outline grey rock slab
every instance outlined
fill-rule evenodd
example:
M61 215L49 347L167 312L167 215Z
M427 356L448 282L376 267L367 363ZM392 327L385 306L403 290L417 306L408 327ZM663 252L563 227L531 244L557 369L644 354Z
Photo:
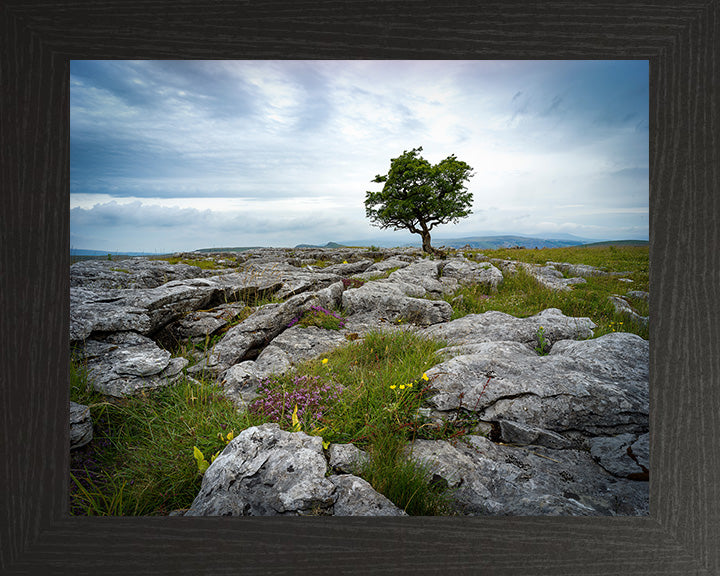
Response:
M152 389L172 383L189 361L183 358L171 358L170 353L158 347L152 340L134 332L120 332L111 334L104 340L87 340L81 353L87 365L88 379L96 390L104 394L117 397L127 396L144 389Z
M393 272L386 278L390 282L394 282L406 284L415 287L421 288L426 292L431 294L440 295L444 293L444 286L439 279L439 265L438 261L428 260L421 260Z
M452 314L452 308L447 302L440 300L429 300L421 298L425 292L422 287L404 282L387 280L370 281L359 287L345 290L342 295L342 306L350 314L369 313L392 320L402 320L421 325L427 325L448 321Z
M131 258L118 261L98 260L100 259L82 261L72 264L70 268L70 286L102 289L125 288L154 288L172 280L181 280L205 276L207 272L197 267L182 263L174 264L161 260L152 260L145 258Z
M407 514L384 496L373 489L369 483L363 479L350 474L345 474L329 477L330 482L336 486L336 494L337 498L333 508L333 516L407 516Z
M635 434L622 434L612 437L599 437L589 440L591 455L596 462L611 474L618 477L635 479L642 478L647 479L649 468L648 456L649 452L648 434L639 435ZM636 455L634 450L639 451Z
M492 292L497 291L498 287L503 281L503 276L500 270L488 262L475 262L462 258L452 258L445 262L442 268L442 272L441 281L451 278L457 280L458 284L463 285L475 284L488 286Z
M257 358L258 367L265 373L280 373L304 361L326 354L347 342L343 332L336 330L331 330L313 326L304 327L300 326L293 326L280 334L272 342Z
M548 261L546 264L562 272L571 276L576 276L586 278L596 276L608 276L608 271L588 265L582 264L573 264L569 263Z
M354 444L341 444L331 443L327 450L327 454L330 467L334 470L339 472L351 474L356 474L362 461L367 455L365 451L358 449Z
M124 292L118 290L100 291L80 287L70 289L70 342L80 342L90 337L93 332L135 331L141 333L148 333L152 328L151 318L144 308L127 303L124 298Z
M571 448L574 444L571 440L557 433L534 426L522 423L505 420L499 420L500 433L502 442L507 444L522 445L534 445L557 449Z
M70 415L69 419L70 427L70 450L75 449L83 446L89 443L93 437L93 425L89 407L81 404L70 401Z
M300 268L290 265L286 261L262 262L255 263L251 261L243 267L241 273L247 277L259 279L266 283L279 283L280 287L275 294L278 298L283 299L306 292L319 290L341 280L341 275L319 269Z
M649 317L642 316L633 310L629 303L625 299L620 296L612 295L608 297L617 312L623 315L627 318L641 324L648 325Z
M478 413L484 421L508 420L557 432L574 431L586 437L633 432L643 433L648 430L649 395L648 386L649 345L647 341L633 334L611 333L593 340L557 342L548 356L539 356L526 345L516 342L487 342L474 345L474 353L457 356L428 370L427 374L437 394L428 399L431 405L445 411L461 408Z
M649 293L646 291L635 290L631 290L627 292L627 296L638 299L647 301L649 298Z
M484 342L501 341L512 341L524 343L534 348L538 345L538 330L542 327L544 331L544 337L550 347L559 340L589 338L593 336L593 329L597 326L587 317L566 317L559 309L549 308L533 316L525 318L518 318L499 311L491 311L480 314L471 314L455 320L429 327L423 331L427 337L440 339L460 348L448 349L449 353L460 353L464 350L469 350L469 346Z
M231 400L239 410L243 411L247 409L252 401L259 396L257 390L264 375L258 368L255 361L249 360L241 362L230 367L223 373L220 379L220 383L223 389L223 394Z
M372 264L366 269L365 273L375 273L373 274L383 273L394 268L398 269L407 267L410 263L406 257L391 257Z
M318 301L314 293L304 293L295 296L280 304L269 304L261 307L242 322L229 329L223 337L215 346L208 359L207 366L202 366L198 369L206 368L218 372L226 369L235 364L255 357L276 337L287 328L289 323Z
M355 262L335 264L322 269L324 273L335 274L342 277L346 277L364 272L373 264L373 260L363 259Z
M574 278L564 278L562 273L554 267L549 265L543 266L510 260L496 259L490 259L490 262L497 265L504 273L513 274L522 269L528 274L535 278L541 285L551 290L560 291L567 291L571 290L570 284L584 283L585 279L580 277Z
M201 488L185 516L258 516L330 514L337 498L335 485L326 477L327 463L323 451L321 438L307 435L302 432L292 433L282 431L277 424L266 424L261 426L248 428L232 440L204 473Z
M429 474L439 476L447 481L460 512L469 515L555 515L588 516L645 515L649 513L649 483L617 479L609 474L594 462L588 453L577 450L554 450L542 447L522 448L498 445L481 436L468 436L465 441L458 441L453 445L446 441L417 440L411 444L411 458L430 467Z
M639 436L637 440L630 446L629 452L631 456L641 468L650 471L650 456L649 433L646 433Z

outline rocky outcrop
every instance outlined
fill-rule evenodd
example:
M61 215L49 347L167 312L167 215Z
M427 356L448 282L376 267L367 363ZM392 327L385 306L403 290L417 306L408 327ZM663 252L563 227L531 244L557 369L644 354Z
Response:
M282 431L276 423L246 429L231 441L205 472L200 491L185 516L217 516L330 515L403 515L405 514L384 497L373 490L366 481L348 474L326 477L328 464L323 452L322 439L301 432L293 433Z
M471 351L479 344L487 342L509 341L522 343L533 347L540 346L538 331L543 328L543 337L547 344L546 351L551 349L555 342L567 339L590 339L596 326L589 318L565 316L559 309L549 308L533 316L525 318L519 318L497 311L491 311L480 314L471 314L452 321L427 328L423 333L428 337L447 341L451 345L445 352L454 354Z
M649 497L647 483L620 479L600 469L588 453L580 450L559 450L538 446L518 448L495 443L484 437L471 435L457 442L416 440L410 448L411 457L429 467L429 475L443 478L452 490L458 513L468 515L567 515L572 516L643 515L648 513Z
M539 284L549 289L559 291L570 291L572 285L586 282L585 278L578 276L568 278L564 277L563 272L559 270L550 263L545 266L514 261L510 260L494 259L489 260L497 265L506 273L516 273L518 269L522 269L528 274L536 279Z
M186 280L211 275L209 271L205 271L198 267L181 263L171 264L162 260L154 260L134 258L117 261L91 260L82 261L72 265L70 271L70 286L94 289L129 289L154 288L173 280Z
M645 433L648 429L648 375L649 353L648 342L632 333L612 333L593 340L581 341L564 340L556 343L548 356L540 356L524 343L507 341L487 342L474 345L471 353L460 355L434 367L427 372L437 393L430 399L430 404L441 411L464 410L473 412L483 420L492 422L502 420L516 422L575 437L612 436L623 433Z
M120 397L134 394L143 389L152 389L172 383L181 375L181 370L187 366L188 360L184 358L171 358L170 352L162 349L152 340L134 332L117 332L109 335L102 340L87 340L81 354L87 366L89 380L97 391L110 396Z

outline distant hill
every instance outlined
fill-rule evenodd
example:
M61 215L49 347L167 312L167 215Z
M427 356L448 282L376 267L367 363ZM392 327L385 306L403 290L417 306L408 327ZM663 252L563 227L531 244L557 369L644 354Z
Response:
M218 247L197 249L193 252L209 253L218 252L242 252L248 250L257 249L261 247L257 246L250 246L248 247Z
M586 244L584 246L592 247L613 246L649 246L649 241L639 240L623 240L619 241L615 241L597 242Z
M297 248L342 248L347 246L345 245L334 242L329 242L324 245L299 244L294 247Z
M117 256L121 255L126 256L146 256L161 255L156 253L142 252L105 251L99 250L79 249L71 248L70 253L71 256L88 256L99 257L110 255Z
M469 237L464 238L444 240L438 239L434 244L455 248L462 248L468 246L474 249L490 249L520 247L521 248L552 248L574 246L583 244L583 242L575 240L547 239L507 235L505 236Z

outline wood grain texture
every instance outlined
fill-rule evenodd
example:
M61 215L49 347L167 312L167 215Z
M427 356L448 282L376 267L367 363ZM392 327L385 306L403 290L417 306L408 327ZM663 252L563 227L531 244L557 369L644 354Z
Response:
M720 0L662 1L509 2L429 1L213 1L6 1L0 7L0 191L0 392L0 573L5 574L356 574L613 575L719 575L720 569L720 373L717 224L720 183ZM647 518L422 518L394 519L286 518L72 518L67 515L69 254L69 59L202 58L616 59L649 59L651 76L650 207L651 301L651 516Z

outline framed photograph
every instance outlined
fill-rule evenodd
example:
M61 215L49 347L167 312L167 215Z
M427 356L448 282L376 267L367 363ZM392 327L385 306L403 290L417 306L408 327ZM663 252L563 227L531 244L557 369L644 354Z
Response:
M720 498L713 478L718 474L718 413L713 286L716 262L708 256L717 239L714 196L718 188L718 72L714 56L720 31L720 2L690 2L679 6L648 4L461 4L353 2L323 8L311 3L245 5L182 3L169 6L138 4L83 6L64 2L42 5L9 1L0 13L2 149L2 189L7 191L2 218L2 335L5 346L0 376L5 397L1 410L0 571L4 574L316 573L351 574L395 573L433 574L450 570L463 574L720 574ZM556 62L616 62L618 71L628 71L633 62L643 63L649 89L649 123L635 128L649 134L649 433L649 513L601 517L566 514L385 517L280 516L275 518L167 516L97 518L69 515L68 403L71 329L69 295L71 186L71 165L83 168L82 178L91 183L93 167L102 162L101 144L71 148L70 110L74 70L89 70L97 62L136 62L146 73L171 75L192 61L279 61L289 60L341 62L390 61L446 61L456 68L469 61L535 62ZM113 110L99 108L112 141L127 127ZM367 215L398 224L376 209L378 198L367 195ZM513 96L518 114L531 105L518 90ZM431 146L408 154L424 152L432 163L442 159ZM563 103L550 99L544 109L549 115ZM83 97L98 97L89 81ZM93 205L76 205L78 215ZM465 217L461 205L453 216Z

